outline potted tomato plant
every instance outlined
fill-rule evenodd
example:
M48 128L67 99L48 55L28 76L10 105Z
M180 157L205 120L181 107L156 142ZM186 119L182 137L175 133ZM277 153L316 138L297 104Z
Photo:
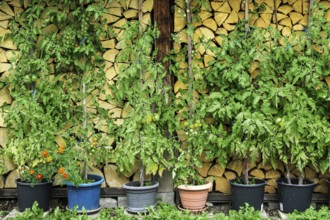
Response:
M263 208L264 188L266 183L264 180L249 177L249 171L248 164L255 161L263 155L262 159L264 163L268 160L267 155L271 155L270 149L267 146L271 141L273 122L272 124L273 117L266 102L262 101L268 92L261 85L267 83L269 77L265 74L260 74L256 76L251 76L251 66L257 65L260 70L264 68L263 58L267 52L265 34L266 30L252 27L247 32L245 22L243 21L236 26L236 29L227 35L222 35L222 40L221 47L215 47L211 48L215 55L214 59L210 64L209 71L211 74L206 75L206 81L210 89L209 96L205 102L207 112L211 114L219 129L221 131L222 139L218 141L218 146L213 151L216 156L220 154L216 151L223 150L227 150L231 157L243 160L243 175L229 181L231 187L232 207L237 210L246 203L259 210Z
M207 113L202 101L206 98L203 95L206 89L203 79L203 75L208 71L200 65L201 59L198 53L198 49L203 47L207 39L202 37L194 38L195 27L192 19L200 19L196 15L203 5L201 1L192 6L190 1L186 1L184 14L186 15L186 30L187 38L181 40L179 36L174 36L177 43L185 42L187 45L179 50L173 49L169 57L173 64L171 68L181 86L175 87L176 96L175 107L178 111L177 118L179 122L177 129L178 139L181 146L178 150L178 155L172 171L175 185L178 191L181 203L179 204L179 208L195 212L199 212L205 209L208 193L213 188L213 180L207 179L199 175L197 168L202 168L203 164L201 160L201 155L206 153L207 157L214 157L207 152L216 145L218 134L216 127L207 123ZM226 158L225 152L222 152L223 158Z
M104 13L104 3L99 1L76 2L62 2L62 5L56 4L55 7L46 8L44 12L49 18L44 21L43 26L54 25L62 32L50 34L44 37L43 49L49 51L49 57L54 58L56 63L55 71L61 74L62 86L71 99L67 104L72 112L72 117L68 120L66 129L61 136L65 141L67 146L66 159L66 166L62 166L58 173L58 180L66 185L68 197L68 209L74 209L76 206L79 213L84 210L89 213L96 212L101 208L99 204L101 185L104 181L104 176L90 173L92 167L99 167L109 162L109 158L112 156L111 137L113 139L112 130L115 126L112 116L103 104L108 105L112 100L111 96L104 91L108 84L104 70L104 65L105 59L101 56L104 52L101 42L102 38L110 37L106 29L105 20L102 16ZM65 10L72 10L71 16L66 16ZM53 16L54 10L61 16ZM104 94L105 98L101 98L101 94Z
M329 165L325 163L319 163L323 158L327 157L327 150L329 146L329 117L327 109L329 109L329 91L328 87L323 79L328 75L327 70L329 67L329 48L323 44L329 40L321 32L329 30L323 30L325 24L324 17L324 10L315 10L311 22L305 32L299 35L295 33L289 38L281 38L285 44L285 47L274 44L268 58L268 72L271 72L274 80L269 85L269 94L267 99L273 109L273 114L277 125L274 130L275 134L273 138L272 147L277 150L277 154L280 160L285 164L286 170L286 178L278 180L278 189L281 211L285 212L302 211L306 210L310 205L315 184L304 177L305 167L309 165L324 172ZM294 165L299 173L298 178L292 174L289 165ZM279 35L275 29L274 39L276 43Z
M155 206L157 201L156 198L156 193L158 189L159 183L155 181L146 180L145 175L158 173L161 175L163 171L171 166L175 144L175 139L169 137L169 134L173 132L175 120L175 111L170 108L170 98L168 95L169 88L163 87L163 81L166 75L162 63L155 61L156 53L152 48L155 39L159 36L159 32L156 26L147 25L143 26L141 19L141 15L142 11L140 9L140 20L128 22L123 29L123 34L120 40L122 48L121 52L116 59L116 63L122 64L119 70L116 85L113 85L113 90L118 103L125 101L124 108L126 112L123 123L118 126L117 131L115 155L115 160L119 172L123 172L130 173L134 165L138 165L139 181L128 182L122 187L125 189L127 197L127 211L136 213L147 211L149 206Z

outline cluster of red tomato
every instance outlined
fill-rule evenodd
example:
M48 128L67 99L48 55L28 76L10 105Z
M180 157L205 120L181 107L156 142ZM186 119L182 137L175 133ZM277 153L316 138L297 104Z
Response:
M64 145L62 145L58 148L57 153L58 154L59 154L63 153L65 149Z
M43 175L39 173L36 177L37 180L42 180L43 179ZM35 171L33 170L31 170L29 171L30 175L34 176L35 175Z
M68 174L65 172L65 168L64 167L60 167L58 170L58 173L61 174L64 179L67 179L68 178Z

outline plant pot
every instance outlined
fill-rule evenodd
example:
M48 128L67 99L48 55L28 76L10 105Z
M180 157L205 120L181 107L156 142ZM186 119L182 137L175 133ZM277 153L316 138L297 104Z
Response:
M264 194L264 190L266 183L264 180L260 179L250 179L250 182L254 181L254 184L242 184L234 183L233 180L229 182L231 186L231 191L232 207L234 210L238 210L247 203L251 206L256 210L262 210L263 208Z
M198 212L199 211L204 210L207 199L209 190L212 186L211 182L208 183L203 185L180 185L176 188L178 188L181 202L183 208L189 210Z
M328 195L329 205L330 203L330 179L327 180L328 188Z
M313 190L316 184L311 181L312 180L304 179L304 184L302 185L298 185L299 180L297 179L293 179L291 180L292 184L288 184L286 179L280 179L277 181L278 185L278 191L280 206L280 211L287 213L291 213L295 210L302 212L309 208L311 203Z
M66 183L67 188L68 204L68 209L73 210L77 205L77 211L80 212L84 209L87 213L92 213L96 212L100 210L99 199L100 201L100 193L101 185L105 179L101 176L92 174L88 174L88 179L94 180L94 182L88 183L80 184L76 186L69 182Z
M134 213L147 212L150 206L155 207L157 202L156 199L156 193L158 189L159 185L159 183L155 181L151 181L151 185L150 186L146 186L140 187L140 182L138 181L133 181L135 182L131 182L124 184L123 188L125 189L127 197L127 211Z
M38 202L38 206L44 211L48 211L50 206L50 202L51 192L52 183L48 182L37 183L32 186L31 183L23 182L19 179L17 179L16 182L17 186L18 200L19 211L22 212L26 209L28 208L32 208L33 205L36 200Z

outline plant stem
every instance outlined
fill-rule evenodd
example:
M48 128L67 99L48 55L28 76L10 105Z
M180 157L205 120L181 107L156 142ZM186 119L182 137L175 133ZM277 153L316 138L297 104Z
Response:
M86 85L84 81L83 80L82 87L83 103L83 129L86 130L87 126L87 114L86 93ZM87 155L87 149L85 150L84 167L84 179L87 183ZM84 142L86 137L84 135L83 140L84 138L83 142Z
M246 20L245 28L246 34L249 30L249 17L248 19L249 13L249 4L248 6L249 1L247 0L245 0L245 22Z
M244 176L245 184L247 184L248 186L249 182L248 167L248 159L244 159L243 166L244 172Z
M191 35L188 31L187 35L188 35L187 55L188 61L188 67L189 85L189 89L188 93L192 96L189 100L189 104L188 102L189 108L189 116L190 120L192 118L194 106L193 105L193 88L194 76L192 70L192 40ZM191 11L190 0L189 0L187 1L186 2L186 10L187 26L187 30L189 30L191 23ZM194 155L194 148L193 143L189 143L190 146L191 144L191 154ZM190 161L189 164L191 164L192 168L193 169L194 169L193 164L192 157L190 157ZM195 184L195 180L193 177L192 183L193 185Z
M304 174L302 171L299 176L299 180L298 185L303 185Z
M142 14L143 16L142 9L142 0L139 0L138 3L138 11L139 25L139 34L138 32L139 38L141 37L143 32L142 27ZM141 188L144 184L144 167L142 159L141 158L140 164L139 171L140 169L140 174L139 179ZM140 80L141 92L143 91L144 77L144 73L142 67L140 70ZM142 146L141 133L141 129L140 128L139 135L139 143L142 148Z
M285 163L286 175L286 177L288 184L293 184L291 182L290 171L289 167L287 163Z

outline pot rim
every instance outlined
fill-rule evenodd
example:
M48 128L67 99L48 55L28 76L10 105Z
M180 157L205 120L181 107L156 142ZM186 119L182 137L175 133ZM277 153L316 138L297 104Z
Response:
M254 179L258 181L259 181L259 183L249 184L245 184L233 183L232 180L228 180L229 184L233 186L244 187L250 188L263 186L266 185L266 181L264 179L254 178L252 179ZM249 179L251 179L250 177Z
M139 181L130 181L132 182L125 183L123 186L124 189L137 190L153 189L158 187L159 185L160 184L156 181L147 181L145 182L150 182L153 184L149 186L142 186L142 187L138 185L137 187L136 184L137 183L139 183Z
M177 186L178 189L185 190L197 191L200 190L207 190L211 188L212 186L212 182L208 182L208 183L201 185L182 185L184 184Z
M88 174L88 178L91 178L95 180L96 177L96 181L98 178L99 180L94 182L88 183L84 183L80 184L77 186L70 182L66 182L65 184L70 187L79 187L81 188L86 187L90 187L100 185L104 182L104 177L99 175L93 174Z
M34 185L32 186L40 185L38 186L52 184L52 182L49 182L45 180L44 181L32 184L31 182L26 182L21 180L21 178L19 178L15 180L15 183L21 185L28 186L30 186Z
M282 181L286 181L286 178L281 178L276 181L277 183L277 184L284 186L291 187L314 187L316 184L311 180L307 178L302 179L305 181L311 182L309 183L300 185L296 184L290 184ZM291 182L293 180L298 180L298 178L291 178Z

